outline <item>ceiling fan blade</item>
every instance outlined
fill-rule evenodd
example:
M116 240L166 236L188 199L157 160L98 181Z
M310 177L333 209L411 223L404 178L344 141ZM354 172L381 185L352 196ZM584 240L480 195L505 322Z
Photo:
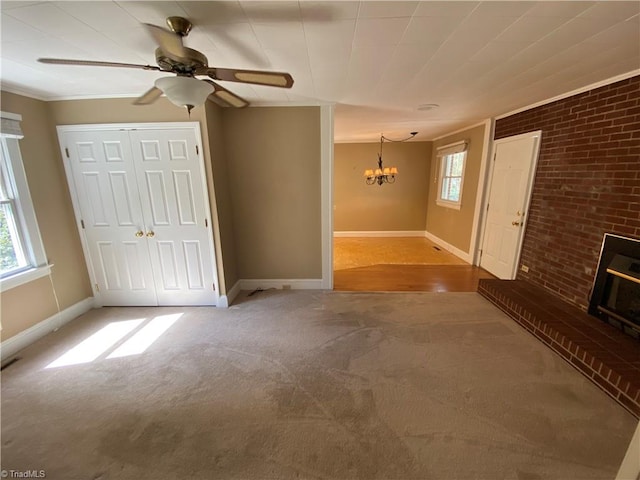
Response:
M136 99L133 103L135 105L147 105L152 103L156 101L163 93L160 89L154 86L142 95Z
M204 79L202 80L210 84L214 87L214 91L208 98L215 102L217 104L224 107L228 107L229 106L237 108L243 108L248 106L249 102L228 90L216 83L210 80Z
M294 82L292 77L289 73L251 70L229 69L209 67L197 70L196 75L204 74L209 76L215 80L227 81L245 83L286 88L291 88Z
M183 45L182 36L158 26L147 23L143 24L162 50L164 52L169 55L182 58L187 56L187 51Z
M128 68L136 68L140 69L161 71L160 67L147 65L125 63L84 60L49 58L39 58L37 62L48 64L68 65L87 66L115 67Z

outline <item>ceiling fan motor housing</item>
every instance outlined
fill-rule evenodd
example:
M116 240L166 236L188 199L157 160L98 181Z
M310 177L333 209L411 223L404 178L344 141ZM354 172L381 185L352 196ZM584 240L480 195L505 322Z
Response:
M205 55L204 55L198 51L185 47L184 49L188 55L184 57L176 57L168 54L160 48L157 48L155 53L157 65L163 70L181 74L192 74L199 68L206 68L208 65L208 61Z

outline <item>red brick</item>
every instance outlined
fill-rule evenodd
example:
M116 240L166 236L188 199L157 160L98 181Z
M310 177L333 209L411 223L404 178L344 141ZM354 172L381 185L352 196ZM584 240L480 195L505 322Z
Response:
M608 378L607 379L612 385L617 386L619 381L620 381L621 377L617 372L613 371L612 370Z
M637 236L640 229L637 212L640 205L640 161L640 75L632 78L586 92L501 119L496 122L495 137L501 138L540 129L542 133L540 156L523 246L522 258L530 268L530 273L523 277L580 307L585 307L589 295L603 234L607 232ZM587 276L584 270L588 266L592 272Z

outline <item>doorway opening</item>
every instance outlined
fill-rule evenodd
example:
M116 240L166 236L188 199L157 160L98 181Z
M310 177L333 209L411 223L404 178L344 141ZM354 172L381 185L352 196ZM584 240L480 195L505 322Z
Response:
M409 291L456 292L477 291L478 278L494 278L480 268L471 265L425 237L334 237L334 289L341 291Z

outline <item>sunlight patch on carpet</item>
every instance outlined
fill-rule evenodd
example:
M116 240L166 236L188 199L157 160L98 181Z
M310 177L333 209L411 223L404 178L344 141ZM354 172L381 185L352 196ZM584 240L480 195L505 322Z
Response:
M124 343L106 357L107 359L123 357L133 355L141 354L181 317L182 313L176 314L157 316L143 327Z
M141 324L145 319L141 319L137 319L110 323L74 347L69 350L57 359L45 367L46 369L80 364L92 362Z
M145 318L114 322L107 325L80 343L46 366L45 369L89 363L96 360L137 329L134 334L111 352L106 358L110 359L142 354L184 314L181 313L157 316L149 321Z

